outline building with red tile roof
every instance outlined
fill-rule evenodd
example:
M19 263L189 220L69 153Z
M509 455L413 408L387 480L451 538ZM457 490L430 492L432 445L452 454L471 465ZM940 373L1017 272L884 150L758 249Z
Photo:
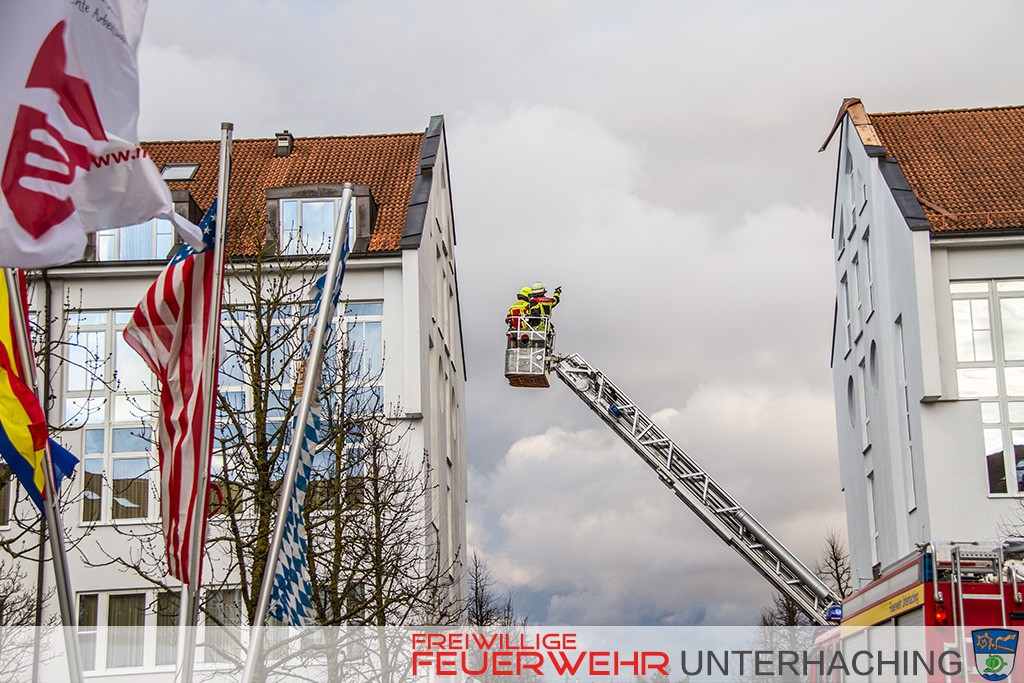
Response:
M1024 499L1024 270L1024 106L870 114L858 98L845 99L822 150L834 139L838 159L832 232L837 294L832 360L841 474L849 525L854 588L862 587L926 542L955 539L996 543Z
M409 550L421 573L437 570L447 613L419 615L426 622L456 619L465 597L466 500L465 375L455 252L456 238L443 116L434 116L424 132L352 136L300 137L285 131L270 139L234 139L228 202L229 267L226 272L225 302L236 307L221 332L225 343L220 390L223 400L249 408L252 401L238 357L246 335L225 332L269 327L272 344L277 317L257 321L242 281L253 268L263 268L293 299L282 301L287 311L306 301L309 283L323 271L344 184L354 186L349 235L352 246L342 290L344 320L338 326L352 353L346 367L356 375L357 393L379 401L379 409L391 418L402 441L395 446L424 487L407 514L419 530L420 546ZM60 440L82 458L81 475L64 489L71 499L64 513L70 538L77 543L70 559L77 599L91 625L121 624L121 607L130 599L146 609L130 626L156 625L161 592L132 569L146 553L133 535L147 528L159 529L159 480L152 434L154 378L120 337L126 321L175 248L172 232L159 220L96 234L86 260L45 271L33 288L31 305L51 321L43 335L75 346L67 359L53 358L54 419L69 426ZM154 141L141 144L170 185L176 210L197 223L215 198L220 141ZM145 666L173 670L173 659L161 660L154 631L148 629L132 644L117 650L103 638L87 641L89 670L134 679ZM224 554L212 554L206 564L205 583L224 594L236 612L253 596ZM20 510L35 511L0 495L0 528ZM226 477L232 465L225 458L215 469ZM331 539L310 537L310 544L322 544ZM158 542L154 567L162 567ZM133 558L125 566L110 557Z

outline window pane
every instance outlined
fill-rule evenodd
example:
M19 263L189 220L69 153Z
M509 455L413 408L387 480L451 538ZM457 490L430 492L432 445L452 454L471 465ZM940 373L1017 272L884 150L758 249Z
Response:
M68 313L67 318L69 328L73 329L80 326L97 325L106 325L108 318L107 313L102 311L92 311L88 312L84 312Z
M372 380L376 380L381 372L383 360L383 347L381 326L381 322L367 322L365 326L364 339L365 343L364 356L364 364L366 376Z
M1024 367L1009 367L1005 368L1004 375L1006 383L1006 392L1008 396L1024 396Z
M153 396L147 393L139 393L131 395L114 395L113 422L138 422L147 420L155 417L156 411L153 405Z
M1007 493L1006 478L1002 440L1002 432L998 429L985 429L983 433L985 442L986 463L988 472L989 488L990 493Z
M226 352L220 367L219 376L221 385L234 385L243 383L242 360L239 352L241 332L236 327L223 327L221 336Z
M116 342L115 348L116 354L115 367L119 389L128 392L145 391L148 387L150 376L150 370L139 354L131 348L121 334L115 334Z
M79 595L79 608L78 619L79 641L84 670L94 670L96 655L96 631L98 612L98 596L95 594Z
M104 377L103 366L106 358L104 332L95 331L91 332L76 332L69 334L68 341L66 370L67 388L72 391L82 391L92 389L96 383Z
M988 397L997 395L996 368L962 368L957 370L957 375L959 391L959 397L964 398Z
M303 202L301 208L301 228L304 253L327 253L330 249L330 245L334 230L334 211L335 201L313 201Z
M112 452L116 453L129 452L147 452L150 450L152 438L151 429L147 427L131 427L129 428L116 428L112 430Z
M1012 434L1014 453L1013 459L1016 482L1016 491L1024 491L1024 430L1012 430Z
M157 598L157 613L156 618L157 624L156 665L175 664L177 651L177 637L180 606L180 593L168 592L160 592Z
M173 246L174 238L174 232L173 225L168 219L158 218L156 221L156 238L155 249L151 258L162 259L167 257Z
M118 232L120 251L119 260L135 260L148 259L152 257L153 245L152 235L153 231L152 220L133 226L120 228Z
M981 402L982 422L986 424L996 424L1000 422L1000 410L998 402Z
M950 290L952 294L965 293L987 293L989 290L988 283L984 282L955 282L950 284Z
M1009 423L1024 423L1024 402L1018 401L1011 401L1008 403Z
M110 595L108 606L108 633L107 668L138 666L142 665L143 648L145 601L145 594L131 594L129 595Z
M281 201L281 243L280 247L282 253L291 254L299 253L298 238L298 224L297 201L293 200Z
M88 522L100 520L102 512L102 486L104 462L103 458L85 458L84 463L83 494L82 509L82 520Z
M1011 292L1024 291L1024 280L1010 280L1006 281L997 282L997 291L1004 292Z
M235 589L211 591L207 607L205 649L205 662L223 662L237 656L240 632L237 627L241 624L241 604L239 591Z
M117 519L142 518L148 516L149 476L150 462L148 458L120 458L113 461L112 485L113 495L112 518Z
M382 302L371 302L367 303L348 303L345 308L345 314L347 317L358 316L379 316L383 314L383 306Z
M1000 308L1002 319L1003 340L1005 360L1011 361L1016 360L1024 360L1024 298L1010 298L1000 300Z
M966 300L953 300L953 308L955 335L958 361L969 362L974 360L974 344L970 313L970 302Z
M97 231L96 236L97 260L102 261L110 261L116 259L116 241L117 237L116 230L110 229Z
M76 427L88 424L95 424L102 423L104 419L104 401L100 398L68 398L65 402L65 422L71 427Z
M101 453L105 450L104 447L106 441L103 429L85 429L85 453Z

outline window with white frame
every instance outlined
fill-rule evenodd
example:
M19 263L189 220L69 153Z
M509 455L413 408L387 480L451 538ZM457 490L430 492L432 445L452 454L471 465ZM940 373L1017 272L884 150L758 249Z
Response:
M154 218L141 223L120 228L99 230L95 233L96 253L96 260L101 261L153 260L162 260L168 257L174 244L174 228L170 220L163 218Z
M121 333L131 316L131 311L89 311L69 314L67 322L67 347L64 377L64 420L69 426L81 428L82 490L82 522L92 522L152 518L153 509L150 479L154 464L154 440L151 423L153 412L152 374L141 358L125 341Z
M383 302L347 302L344 313L345 341L348 352L348 375L354 387L349 390L348 411L354 413L376 412L383 408L384 379L383 374L384 347L383 340Z
M84 671L101 673L128 669L173 668L177 661L178 628L181 592L156 590L126 590L120 591L82 593L78 595L78 637ZM205 592L206 608L200 624L197 640L202 644L201 659L205 662L222 662L237 658L242 613L240 592L238 588L210 589Z
M204 651L204 661L210 663L237 661L239 654L240 632L242 610L241 591L237 588L207 590L206 597Z
M952 302L957 364L956 372L959 398L976 399L979 403L989 494L1024 494L1024 280L952 281L950 288Z
M225 311L222 317L222 338L227 352L220 369L219 398L216 416L215 451L211 459L211 473L215 486L212 496L211 513L215 516L226 514L232 507L246 504L241 499L245 489L231 474L239 475L239 470L231 466L232 450L243 440L252 437L247 432L258 427L252 423L254 395L245 364L243 347L252 343L256 321L250 311L237 308ZM383 303L379 301L347 302L335 323L327 348L333 350L324 357L325 385L337 387L342 380L341 369L345 371L345 406L338 402L337 408L352 415L383 410ZM264 429L269 443L285 437L291 427L285 423L300 364L300 341L315 321L310 305L303 305L298 308L284 307L261 324L267 327L265 336L270 340L259 362L264 371L263 380L274 384L267 398ZM353 433L347 435L343 461L339 466L349 484L339 493L349 505L359 504L364 463L362 437ZM333 453L314 453L315 480L310 486L316 490L321 479L335 479L337 474ZM332 396L324 396L322 402L325 418L333 411ZM314 492L312 496L323 496L322 489ZM224 407L227 403L234 417Z
M309 199L282 199L279 206L280 224L280 253L289 255L321 254L330 252L336 222L341 209L341 198L311 198ZM348 220L348 233L349 247L353 245L355 230L354 210L355 206L354 200L350 205Z
M145 663L145 650L147 593L143 591L136 592L88 593L78 595L78 635L84 671L92 671L142 667Z

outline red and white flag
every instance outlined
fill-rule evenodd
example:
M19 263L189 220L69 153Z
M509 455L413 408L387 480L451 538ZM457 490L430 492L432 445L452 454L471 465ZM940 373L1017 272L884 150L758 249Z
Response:
M201 566L200 558L190 558L191 537L197 533L205 536L207 495L200 482L208 481L212 443L212 413L215 409L218 364L213 364L213 376L207 376L205 357L208 333L219 334L220 293L214 291L215 256L214 246L216 199L200 224L204 238L204 249L197 252L187 245L181 247L138 305L124 333L127 343L138 352L157 376L161 385L158 432L158 450L161 479L161 511L169 573L184 583L193 585L192 568ZM193 519L198 496L203 496L203 519ZM204 424L211 425L210 433L204 433ZM213 348L220 348L215 339Z
M90 231L134 225L159 215L171 219L187 242L198 248L202 240L198 228L174 213L170 194L157 169L137 143L137 122L139 106L137 51L147 5L147 0L97 0L86 2L63 0L3 1L0 28L0 168L0 266L30 268L53 266L82 258Z

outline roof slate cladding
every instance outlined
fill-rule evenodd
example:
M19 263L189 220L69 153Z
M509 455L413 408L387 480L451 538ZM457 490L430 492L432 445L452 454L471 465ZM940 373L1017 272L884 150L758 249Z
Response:
M956 233L1024 229L1024 106L896 113L870 114L870 121L889 156L895 159L919 202L933 233Z
M267 190L284 187L351 182L368 186L378 209L368 252L392 252L400 249L424 133L400 133L375 135L295 138L293 150L288 156L276 157L276 139L234 139L232 146L232 170L229 189L228 249L232 255L255 254L263 245L266 228ZM209 207L216 193L219 151L219 140L198 141L156 141L140 143L160 169L169 164L200 163L199 169L192 180L167 183L171 190L186 190L203 210Z

